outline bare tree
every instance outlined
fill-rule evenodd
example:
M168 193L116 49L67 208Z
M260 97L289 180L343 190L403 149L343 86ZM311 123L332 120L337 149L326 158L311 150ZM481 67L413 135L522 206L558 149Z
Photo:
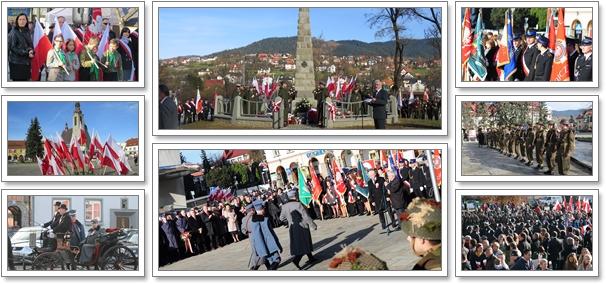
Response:
M401 21L406 14L406 8L384 8L379 10L376 14L367 15L367 21L370 27L379 29L375 32L375 37L380 38L384 38L388 37L394 40L395 46L393 62L394 64L393 80L394 84L392 88L393 93L399 91L400 81L400 74L403 67L405 41L404 32L406 29Z
M435 49L438 56L441 56L441 8L406 8L405 11L407 17L411 19L415 19L421 21L425 21L429 22L432 26L425 30L425 38L429 40L432 47Z

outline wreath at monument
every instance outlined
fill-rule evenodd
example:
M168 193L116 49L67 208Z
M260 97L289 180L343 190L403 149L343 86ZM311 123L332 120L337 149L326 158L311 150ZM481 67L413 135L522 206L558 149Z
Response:
M295 104L295 113L297 118L300 119L301 123L306 124L307 122L307 114L308 112L311 108L311 103L305 98L303 98Z

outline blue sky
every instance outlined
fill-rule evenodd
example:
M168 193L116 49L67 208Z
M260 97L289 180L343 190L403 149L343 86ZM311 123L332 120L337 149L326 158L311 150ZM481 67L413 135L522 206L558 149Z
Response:
M288 37L297 35L297 28L298 8L159 8L159 35L160 55L161 59L184 55L204 55L228 49L241 47L262 39L270 37ZM368 42L390 40L375 38L375 30L368 27L366 14L376 13L377 8L310 8L311 31L314 37L321 37L326 40L349 40L353 39ZM424 38L424 30L430 26L426 21L411 22L406 33L411 38Z
M569 110L582 109L590 107L592 104L592 102L546 102L546 105L552 109L552 110L559 111Z
M37 117L40 122L43 136L56 138L56 133L61 133L65 127L65 123L68 123L68 127L72 128L72 117L74 109L74 102L8 102L8 140L24 140L32 118ZM81 102L81 109L84 115L84 121L91 135L93 130L99 133L102 143L110 133L114 140L119 143L134 137L138 137L138 102Z
M201 150L181 150L181 152L189 163L201 163L201 160L200 156ZM206 150L206 154L208 159L211 160L220 157L221 154L222 156L223 150Z

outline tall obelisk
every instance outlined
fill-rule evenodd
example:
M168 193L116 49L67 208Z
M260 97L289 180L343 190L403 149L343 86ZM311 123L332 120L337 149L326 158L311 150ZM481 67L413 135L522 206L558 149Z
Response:
M296 61L295 86L298 92L296 101L306 97L315 107L315 101L313 95L313 91L315 87L315 80L313 58L313 49L310 23L309 8L299 8L298 21L298 29L296 55Z

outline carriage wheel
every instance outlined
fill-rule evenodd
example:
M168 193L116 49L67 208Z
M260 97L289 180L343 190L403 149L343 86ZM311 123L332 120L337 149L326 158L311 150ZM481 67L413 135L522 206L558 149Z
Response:
M102 255L100 269L103 270L138 270L138 259L135 255L133 251L125 246L119 245L111 248Z
M47 252L41 254L35 258L32 264L32 270L49 270L62 269L63 265L62 259L60 255L54 252Z

